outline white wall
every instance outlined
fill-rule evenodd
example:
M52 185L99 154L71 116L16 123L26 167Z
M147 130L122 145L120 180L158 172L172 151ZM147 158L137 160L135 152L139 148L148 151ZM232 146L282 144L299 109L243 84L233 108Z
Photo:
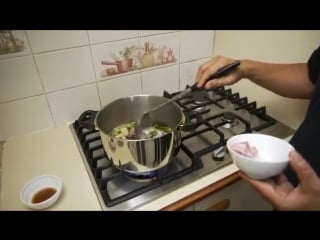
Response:
M218 54L240 59L254 59L262 61L285 63L306 62L313 50L320 45L320 31L244 31L231 31L216 31L215 36L214 55ZM251 101L256 100L259 106L266 105L268 113L292 127L296 129L304 117L308 102L309 101L301 100L286 99L260 87L245 79L230 87L235 91L239 91L240 95L248 97Z

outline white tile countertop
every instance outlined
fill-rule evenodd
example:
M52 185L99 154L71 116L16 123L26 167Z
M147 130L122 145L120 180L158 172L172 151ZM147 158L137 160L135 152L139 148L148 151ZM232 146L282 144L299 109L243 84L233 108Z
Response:
M2 161L2 184L0 198L1 196L1 210L30 210L21 203L19 196L20 190L27 181L36 176L44 174L54 174L62 178L63 182L63 192L56 204L46 210L96 210L98 211L102 209L84 165L83 161L77 147L72 134L68 125L61 127L32 133L13 138L5 142L3 146ZM183 198L237 171L237 167L233 164L231 164L206 176L192 183L158 198L135 209L136 210L158 210Z

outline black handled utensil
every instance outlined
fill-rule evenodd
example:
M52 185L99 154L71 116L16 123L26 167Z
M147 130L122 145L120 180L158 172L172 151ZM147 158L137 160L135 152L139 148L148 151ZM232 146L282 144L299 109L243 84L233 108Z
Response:
M237 60L233 62L232 63L225 66L221 68L216 72L209 77L205 82L205 83L209 81L210 80L214 79L219 78L228 74L234 70L240 65L240 61L238 60ZM197 86L197 82L190 87L192 89L190 90L195 90L200 89Z
M216 72L209 77L206 81L207 82L210 80L214 79L219 78L228 74L234 70L240 65L240 61L238 60L221 68ZM157 106L154 108L148 111L149 113L155 111L172 102L178 100L188 94L192 91L202 89L197 87L197 83L194 83L192 86L186 89L169 100L169 101Z
M203 89L197 87L197 82L190 87L186 88L185 90L180 93L176 95L168 101L153 108L145 112L144 113L138 121L135 130L136 134L139 138L143 138L144 135L145 137L145 132L152 122L149 114L171 103L172 102L176 101L185 96L191 92L196 90ZM240 64L240 60L238 60L221 68L216 72L209 77L206 81L207 82L212 79L219 78L228 74L232 71L236 69Z

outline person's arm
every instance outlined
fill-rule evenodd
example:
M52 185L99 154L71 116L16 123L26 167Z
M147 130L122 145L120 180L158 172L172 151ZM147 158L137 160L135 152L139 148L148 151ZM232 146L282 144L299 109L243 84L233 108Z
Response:
M296 173L300 181L300 183L295 189L291 184L284 175L280 175L276 181L270 179L265 181L255 180L248 177L242 173L239 174L247 181L268 201L278 210L286 210L295 211L302 210L307 211L305 210L320 211L320 180L316 173L302 156L293 150L289 155L290 160L290 164Z
M296 98L310 98L312 94L314 89L314 85L310 80L308 74L308 67L306 63L286 64L280 64L264 63L255 61L247 60L242 61L244 70L243 71L244 75L242 76L249 79L255 83L263 87L280 95L285 97Z
M308 67L307 63L285 64L266 63L250 60L241 60L241 64L236 70L224 77L210 81L205 84L205 88L213 88L232 84L243 78L246 78L259 85L284 97L297 98L303 98L307 99L310 98L314 90L314 86L309 78ZM197 87L203 87L206 79L220 68L234 61L233 59L225 58L227 57L216 56L208 62L204 64L199 68L196 81L198 82Z

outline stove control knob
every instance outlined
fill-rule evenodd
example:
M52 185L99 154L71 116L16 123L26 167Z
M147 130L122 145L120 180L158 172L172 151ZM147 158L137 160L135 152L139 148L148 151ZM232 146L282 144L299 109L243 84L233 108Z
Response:
M212 155L213 159L217 161L222 161L224 159L226 147L224 146L218 148L214 150L213 149Z

